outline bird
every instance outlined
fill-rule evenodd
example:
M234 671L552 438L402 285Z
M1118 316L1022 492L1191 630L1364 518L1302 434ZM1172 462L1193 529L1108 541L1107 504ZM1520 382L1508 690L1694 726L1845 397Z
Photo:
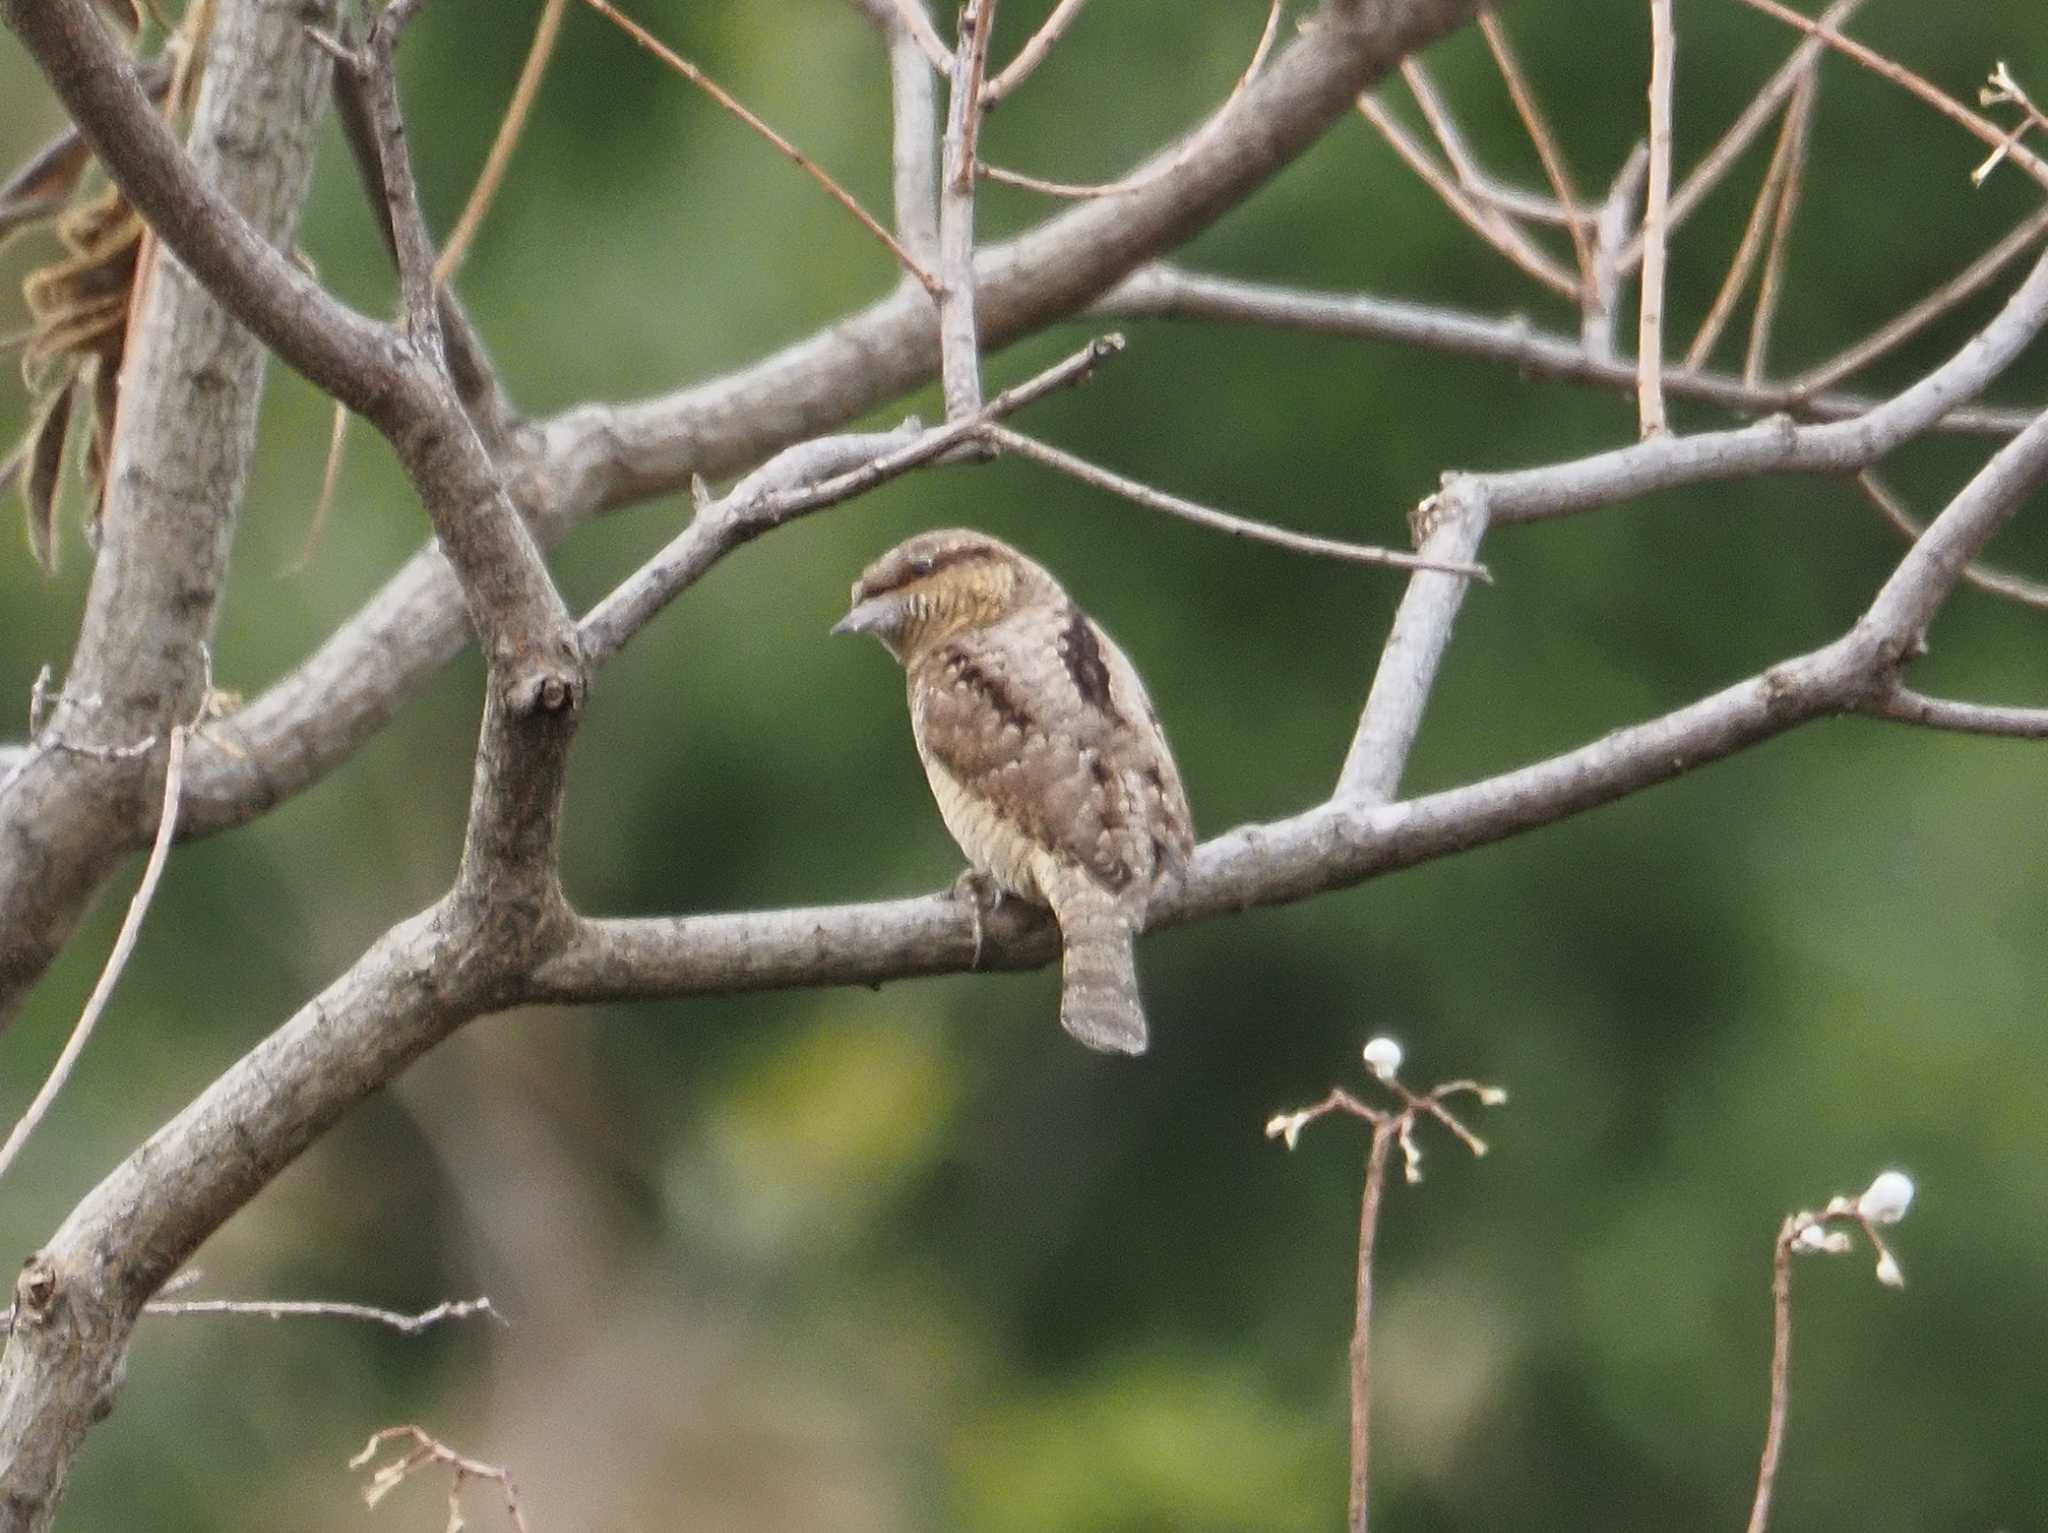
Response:
M918 534L873 560L852 587L851 607L830 632L874 636L904 666L912 734L943 821L971 865L957 889L979 901L987 888L1049 908L1063 936L1061 1023L1081 1043L1100 1052L1142 1054L1149 1039L1136 976L1134 942L1156 889L1181 876L1194 843L1187 797L1159 720L1133 664L1044 567L1010 545L975 530L947 529Z

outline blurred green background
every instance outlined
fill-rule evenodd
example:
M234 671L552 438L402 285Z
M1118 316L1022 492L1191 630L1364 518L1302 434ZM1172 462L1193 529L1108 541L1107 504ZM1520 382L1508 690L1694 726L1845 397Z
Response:
M337 1325L200 1319L146 1323L120 1404L81 1462L64 1515L70 1529L359 1528L366 1517L343 1461L376 1426L412 1419L517 1474L533 1529L1332 1529L1343 1516L1346 1358L1362 1133L1319 1126L1291 1157L1260 1136L1269 1114L1352 1084L1369 1033L1402 1038L1417 1081L1470 1074L1511 1087L1483 1164L1432 1141L1426 1185L1389 1191L1377 1338L1376 1509L1388 1529L1730 1528L1746 1513L1765 1410L1769 1245L1781 1215L1902 1165L1922 1189L1897 1242L1910 1287L1881 1291L1864 1256L1801 1265L1793 1407L1778 1526L1866 1530L2040 1528L2048 1501L2048 1085L2037 1028L2048 979L2039 749L1846 721L1821 725L1571 823L1306 904L1156 935L1141 950L1156 1049L1138 1065L1086 1056L1054 1026L1054 976L979 976L861 990L508 1015L475 1025L343 1125L204 1250L205 1295L346 1297L410 1308L483 1291L510 1317L409 1339ZM895 668L825 633L863 561L914 528L971 520L1040 554L1123 642L1151 683L1205 833L1298 811L1329 791L1400 587L1394 578L1234 544L1009 463L914 478L736 554L609 668L576 752L567 858L572 895L590 912L675 912L890 896L944 885L958 865L912 757ZM579 8L463 284L519 402L531 412L660 390L754 358L885 290L893 274L867 237L767 148ZM0 1198L0 1251L27 1254L104 1170L396 920L444 889L459 842L481 675L469 656L335 776L251 828L177 851L138 953L74 1085ZM1804 478L1722 486L1495 537L1496 585L1469 601L1408 780L1426 791L1537 758L1691 699L1845 626L1902 547L1847 486ZM1630 404L1404 349L1145 323L1114 369L1031 413L1032 430L1164 486L1316 532L1388 541L1442 469L1537 463L1628 439ZM1830 354L1961 266L2039 200L2012 170L1970 187L1981 147L1880 81L1830 60L1774 357L1788 371ZM1356 119L1185 253L1201 269L1432 299L1571 329L1575 318L1476 245ZM419 543L425 524L381 442L357 430L333 521L310 571L289 579L320 477L327 406L295 376L275 372L217 652L221 684L253 692L293 665ZM1221 99L1257 36L1261 7L1101 2L988 130L992 159L1065 180L1115 175ZM837 0L718 6L642 0L631 8L880 208L887 203L885 74L867 27ZM538 7L441 1L409 37L405 83L429 214L450 226L501 112ZM1603 185L1639 132L1648 35L1641 5L1528 0L1507 18L1584 186ZM1858 30L1967 100L1996 59L2048 90L2039 0L1872 1ZM1732 0L1684 0L1678 94L1680 167L1704 151L1793 39ZM2048 702L2041 618L1963 589L1915 682L1988 700ZM0 700L69 653L91 560L69 524L62 575L45 580L13 533L0 566ZM32 1093L102 963L134 873L110 891L0 1048L6 1117ZM382 312L392 283L331 130L302 242L341 294ZM1478 36L1467 32L1429 56L1481 153L1504 174L1537 174ZM679 496L580 531L556 565L580 608L661 543L689 512ZM1688 230L1674 261L1676 333L1690 335L1739 233L1767 142ZM0 149L13 164L60 120L13 41L0 43ZM1986 453L1954 439L1912 448L1891 477L1930 511ZM1876 374L1895 385L1943 355L2002 298L2010 279ZM993 360L997 381L1019 378L1089 333L1070 324ZM374 1514L386 1528L440 1527L439 1489L407 1488ZM991 188L982 221L992 238L1044 216L1037 198ZM2023 518L1997 556L2048 570L2048 534ZM1006 57L1048 6L1012 0L995 46ZM2000 394L2043 397L2040 349ZM25 399L0 375L0 433L21 428ZM46 246L0 250L6 293Z

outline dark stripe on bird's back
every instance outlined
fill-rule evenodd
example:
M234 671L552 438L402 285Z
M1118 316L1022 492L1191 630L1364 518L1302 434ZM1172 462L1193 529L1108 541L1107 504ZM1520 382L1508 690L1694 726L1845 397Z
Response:
M1034 721L1002 679L986 671L977 661L957 647L949 647L944 656L946 668L957 681L981 697L1004 725L1012 725L1028 733L1034 728Z
M1058 639L1058 651L1083 701L1112 718L1119 718L1111 697L1109 673L1092 623L1078 607L1070 607L1067 622Z

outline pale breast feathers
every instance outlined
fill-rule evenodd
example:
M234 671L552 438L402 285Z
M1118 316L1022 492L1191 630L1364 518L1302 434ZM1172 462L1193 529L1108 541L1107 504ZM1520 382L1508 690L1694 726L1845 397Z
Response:
M1183 862L1192 843L1184 794L1141 684L1127 659L1078 608L1063 604L1019 612L993 625L956 636L913 665L908 678L912 718L920 749L1001 822L1060 860L1083 868L1104 888L1141 900L1159 872ZM985 863L1010 860L972 846L969 853Z

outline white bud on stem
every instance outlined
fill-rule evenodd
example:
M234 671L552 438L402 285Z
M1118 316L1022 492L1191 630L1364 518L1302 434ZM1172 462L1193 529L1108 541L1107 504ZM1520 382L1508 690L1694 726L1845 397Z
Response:
M1403 1060L1403 1050L1396 1040L1386 1036L1378 1036L1370 1040L1363 1049L1363 1059L1368 1068L1375 1077L1384 1082L1393 1080Z
M1875 1224L1894 1224L1902 1220L1910 1207L1915 1190L1912 1180L1905 1173L1895 1170L1887 1170L1880 1173L1858 1199L1856 1208L1859 1215Z

